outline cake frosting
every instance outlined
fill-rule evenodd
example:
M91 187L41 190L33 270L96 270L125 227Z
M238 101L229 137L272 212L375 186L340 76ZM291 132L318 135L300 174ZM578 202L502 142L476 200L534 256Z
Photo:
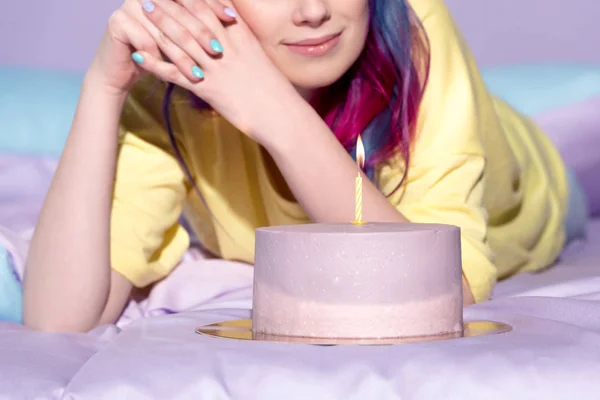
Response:
M369 223L358 226L347 223L333 224L309 224L258 228L256 234L252 324L254 332L275 335L320 338L393 338L439 335L463 331L460 229L454 226L438 224L419 224Z

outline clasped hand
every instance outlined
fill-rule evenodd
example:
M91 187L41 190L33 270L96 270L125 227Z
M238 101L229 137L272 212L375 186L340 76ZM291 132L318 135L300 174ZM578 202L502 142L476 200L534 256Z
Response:
M255 36L230 5L225 6L215 0L165 0L137 1L146 19L142 23L153 38L158 49L148 51L138 50L131 56L141 68L163 80L173 83L192 92L205 101L233 125L260 143L268 138L260 138L261 125L268 124L270 115L282 106L282 100L287 96L299 96L290 83L268 57ZM170 62L162 59L161 52Z

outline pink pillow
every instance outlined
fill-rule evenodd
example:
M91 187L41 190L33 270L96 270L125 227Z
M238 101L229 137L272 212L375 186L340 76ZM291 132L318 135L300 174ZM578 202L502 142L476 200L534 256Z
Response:
M537 124L544 130L557 146L567 165L573 169L577 175L588 198L591 214L600 214L600 95L589 99L538 114L534 118Z

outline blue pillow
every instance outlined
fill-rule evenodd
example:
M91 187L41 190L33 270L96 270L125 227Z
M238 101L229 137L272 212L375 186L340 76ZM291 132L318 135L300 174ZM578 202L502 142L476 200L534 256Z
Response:
M600 96L600 65L592 65L559 63L553 64L545 64L515 65L490 68L482 70L484 79L491 92L502 98L518 110L527 115L532 115L580 102L590 98Z
M9 68L5 67L0 69L0 152L35 154L59 157L69 132L80 92L83 74L28 68Z

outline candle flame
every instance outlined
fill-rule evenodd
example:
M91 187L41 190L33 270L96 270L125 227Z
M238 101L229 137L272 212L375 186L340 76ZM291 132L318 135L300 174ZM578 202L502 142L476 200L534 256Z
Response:
M365 151L363 143L360 135L359 134L357 142L356 155L356 159L360 169L364 169L365 155Z

